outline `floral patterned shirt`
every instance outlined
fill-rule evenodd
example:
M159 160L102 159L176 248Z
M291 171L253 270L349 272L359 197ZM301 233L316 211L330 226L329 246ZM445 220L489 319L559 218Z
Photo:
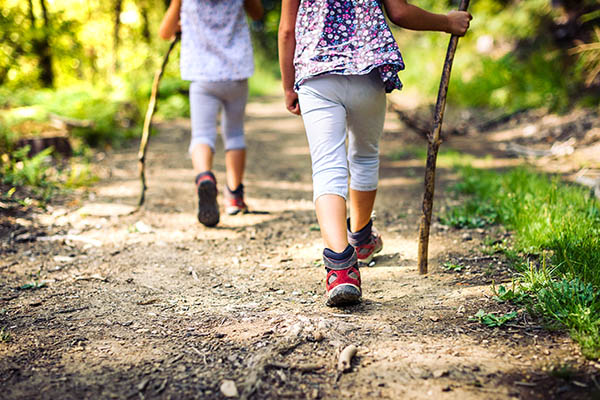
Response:
M404 66L401 54L384 16L380 0L301 0L297 15L295 30L296 42L294 61L296 90L308 78L327 73L346 75L361 75L370 73L373 69L377 68L388 93L395 89L401 89L402 85L397 74Z
M244 0L182 0L180 17L182 33L181 44L180 66L182 79L193 81L199 80L210 81L242 80L251 76L254 70L253 55L248 25L243 4Z

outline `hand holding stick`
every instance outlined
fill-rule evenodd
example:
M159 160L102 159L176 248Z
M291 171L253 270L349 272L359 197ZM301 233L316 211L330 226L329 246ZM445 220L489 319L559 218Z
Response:
M420 274L427 274L428 270L428 246L435 185L435 174L437 155L441 142L440 135L447 94L450 75L453 61L459 37L452 34L448 47L439 88L434 117L432 130L428 137L428 148L424 183L425 187L422 206L422 215L420 220L419 235L418 262ZM458 11L464 11L468 8L469 0L462 0Z

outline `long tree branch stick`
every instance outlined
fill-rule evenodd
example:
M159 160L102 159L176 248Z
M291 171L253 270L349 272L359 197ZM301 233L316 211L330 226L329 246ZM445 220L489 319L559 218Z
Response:
M422 215L420 220L419 235L418 263L420 274L427 274L428 270L428 248L429 236L435 186L435 175L437 155L441 141L440 135L445 107L449 81L452 65L459 37L455 35L452 35L448 46L436 103L432 132L428 136L428 148L425 175L424 183L425 189L423 197L422 210ZM458 10L464 11L468 8L469 0L462 0Z
M177 33L175 37L171 42L169 47L163 59L160 69L156 71L153 82L151 94L146 113L143 128L140 145L138 153L139 171L142 189L138 203L138 207L142 206L145 200L145 192L147 188L145 176L145 158L150 135L152 118L154 114L156 107L159 84L169 59L170 54L177 43L180 40L181 34Z

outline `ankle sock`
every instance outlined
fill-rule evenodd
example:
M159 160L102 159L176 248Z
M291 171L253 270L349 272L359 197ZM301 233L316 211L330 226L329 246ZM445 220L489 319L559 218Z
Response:
M244 186L241 182L235 190L231 190L227 184L227 189L230 194L237 195L243 195L244 190Z
M198 182L202 179L206 177L209 177L212 181L216 183L216 179L214 175L211 171L205 171L196 175L195 180L196 185L198 185Z
M328 258L331 259L338 261L344 261L348 259L352 256L354 252L354 248L350 245L348 245L344 251L340 253L335 252L329 248L325 248L323 252L323 255Z
M351 232L350 227L350 219L347 219L347 223L348 239L349 244L356 247L365 243L369 240L371 235L372 229L372 220L370 220L363 228L356 232Z

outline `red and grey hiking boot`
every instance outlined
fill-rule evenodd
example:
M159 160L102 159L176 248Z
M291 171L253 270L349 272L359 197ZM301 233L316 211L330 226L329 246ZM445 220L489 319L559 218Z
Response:
M217 192L216 179L210 170L197 175L196 180L198 199L198 220L204 225L208 227L212 227L218 224L220 218L219 209L217 201Z
M228 215L235 215L239 213L248 213L248 208L244 200L244 187L241 183L236 190L232 191L227 186L225 193L225 210Z
M360 302L362 293L361 288L361 281L356 252L350 245L343 253L336 253L326 248L323 253L324 264L327 272L326 282L327 294L327 306L336 307L356 304Z
M380 235L372 225L372 220L369 221L367 225L357 232L350 232L350 222L348 218L347 226L348 228L348 241L356 250L358 261L361 265L368 265L372 260L375 254L379 253L383 247L383 242Z

